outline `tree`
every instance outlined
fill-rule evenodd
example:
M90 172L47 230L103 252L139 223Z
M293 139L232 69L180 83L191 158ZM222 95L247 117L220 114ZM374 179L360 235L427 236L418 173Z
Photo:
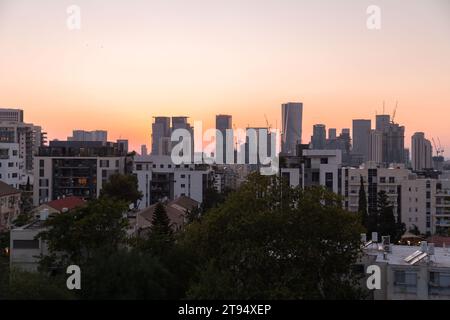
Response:
M142 199L142 193L138 189L138 184L136 176L131 175L113 174L107 183L103 185L100 196L114 199L120 201L126 202L128 204L132 204L136 205L138 200Z
M180 242L198 257L199 273L188 293L188 298L204 299L337 299L361 297L358 287L359 276L352 271L352 266L358 259L360 252L360 234L362 230L358 217L342 208L341 199L323 188L312 188L305 190L291 188L277 178L252 174L244 185L221 205L213 209L199 221L188 225Z
M420 231L417 225L414 224L412 228L410 228L409 232L414 235L419 236L421 235Z
M166 210L164 206L161 202L158 202L154 210L152 218L152 224L150 230L151 234L153 234L157 233L157 234L169 237L172 236L173 232L171 226L170 220L167 214Z
M361 218L361 222L363 226L367 229L368 229L368 222L367 203L367 199L365 190L364 181L363 177L361 175L360 180L359 201L358 212Z
M42 266L64 267L71 263L80 265L88 260L98 251L102 251L108 253L115 252L121 245L125 243L126 235L126 229L128 222L124 215L127 209L127 205L123 202L110 199L104 197L100 199L88 202L86 206L80 207L65 214L58 215L46 221L46 230L37 235L47 242L50 254L46 257L42 257Z
M0 291L0 300L4 299L7 300L70 300L75 299L75 295L67 289L66 283L64 277L50 277L41 273L34 273L17 270L11 270L8 281Z
M394 214L394 208L392 204L391 204L385 191L380 191L377 196L377 208L375 213L376 215L376 229L372 231L378 232L382 236L390 236L391 241L395 243L399 241L404 233L406 229L404 224L396 221Z

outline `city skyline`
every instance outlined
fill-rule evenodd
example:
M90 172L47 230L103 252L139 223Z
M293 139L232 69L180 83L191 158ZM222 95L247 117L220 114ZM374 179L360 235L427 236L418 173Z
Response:
M3 58L0 62L0 107L25 109L25 122L40 123L50 139L65 139L75 129L92 130L107 129L112 141L121 138L130 139L130 148L139 151L142 144L151 145L151 126L153 116L190 115L190 122L201 120L206 128L214 128L215 114L231 114L236 127L261 126L266 125L265 114L272 126L281 129L280 104L289 101L301 101L304 105L302 136L306 142L312 134L313 124L324 123L327 128L352 128L352 119L375 119L376 112L383 113L383 100L386 104L385 112L392 115L395 104L399 101L396 122L406 126L405 143L409 148L414 132L425 132L428 138L439 137L445 150L450 150L450 138L446 113L450 104L450 66L449 19L450 5L448 1L409 1L407 6L401 1L379 1L382 14L382 30L368 30L366 25L368 1L317 1L313 3L286 1L249 2L229 1L210 2L197 0L186 4L176 1L168 5L161 1L114 3L76 1L81 8L82 28L78 31L70 31L65 26L69 1L44 1L37 4L21 1L0 0L0 48Z

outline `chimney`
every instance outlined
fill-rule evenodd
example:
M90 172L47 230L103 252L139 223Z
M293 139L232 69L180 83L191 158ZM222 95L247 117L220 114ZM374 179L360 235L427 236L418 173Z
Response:
M420 244L420 248L421 248L420 250L425 253L427 252L428 248L427 242L426 241L422 241Z
M46 221L48 218L49 214L49 210L47 208L40 211L40 221Z
M377 243L378 241L378 233L376 232L372 232L372 242Z

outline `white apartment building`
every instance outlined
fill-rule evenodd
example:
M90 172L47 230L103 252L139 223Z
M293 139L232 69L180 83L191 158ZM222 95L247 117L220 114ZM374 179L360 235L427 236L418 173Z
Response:
M374 163L367 162L359 168L343 168L341 187L344 200L344 207L352 212L357 212L359 204L359 192L361 184L360 179L362 176L367 197L368 210L376 208L377 202L377 196L380 191L385 191L390 201L394 208L394 213L397 217L401 212L401 203L399 195L401 194L401 186L403 182L409 179L411 172L402 165L398 165L387 168L380 167Z
M381 289L374 291L374 300L450 300L450 250L447 248L435 248L433 244L429 244L422 242L420 247L413 246L387 245L387 246L376 243L367 243L363 249L367 259L367 263L371 265L376 265L380 267L381 275Z
M186 196L202 204L205 190L210 186L212 187L213 173L209 166L205 165L189 164L184 164L176 165L172 162L171 157L162 155L163 156L138 156L134 157L134 162L133 173L137 176L139 189L142 193L143 197L137 206L140 210L148 207L161 200L173 200L182 196Z
M444 180L442 179L437 182L435 197L435 224L436 232L446 234L450 231L450 180Z
M291 187L301 186L303 188L309 186L324 186L331 191L336 193L340 193L340 181L342 161L342 154L341 150L314 150L306 149L302 151L303 157L293 157L298 159L298 163L294 164L290 164L284 168L280 168L280 176L287 181Z
M25 164L24 158L20 157L19 151L19 147L20 148L18 143L0 143L0 180L9 185L17 189L22 185L26 183Z

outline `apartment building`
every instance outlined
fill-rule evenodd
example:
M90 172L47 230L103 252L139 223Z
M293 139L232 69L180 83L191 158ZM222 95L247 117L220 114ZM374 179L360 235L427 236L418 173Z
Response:
M97 198L104 183L106 183L111 175L119 173L125 173L126 154L118 147L117 143L94 141L51 141L49 146L40 148L39 153L35 158L34 172L35 182L33 186L33 201L35 206L54 200L70 196L76 196L85 199L90 199Z
M173 200L183 196L189 197L202 204L205 191L208 187L212 187L213 179L213 172L208 165L198 164L183 164L175 165L172 161L170 156L135 156L134 159L133 173L137 176L139 190L143 193L143 197L138 205L138 209L144 209L160 201L169 200Z
M9 230L12 225L13 221L16 219L20 212L20 203L21 193L20 191L1 181L0 182L0 231Z

